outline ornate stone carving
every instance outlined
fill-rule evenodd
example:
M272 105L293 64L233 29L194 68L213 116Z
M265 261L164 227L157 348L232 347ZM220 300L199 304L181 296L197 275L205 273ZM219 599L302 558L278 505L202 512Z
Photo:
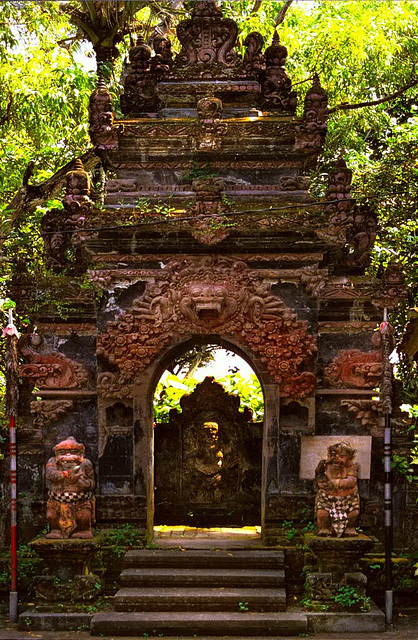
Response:
M298 150L305 149L320 150L324 143L327 131L328 99L327 92L321 87L319 76L315 73L312 87L308 91L305 97L303 119L301 123L295 126L296 137L295 148Z
M382 437L384 429L379 425L381 412L381 402L370 399L349 399L341 401L341 406L347 407L348 411L354 414L357 420L361 421L361 425L369 429L372 436L377 437Z
M150 69L151 73L157 82L165 79L169 74L173 65L173 59L171 49L171 43L170 39L162 35L157 35L153 40L153 46L155 54L150 63Z
M208 96L199 100L197 107L198 123L193 128L191 132L196 142L197 149L201 151L211 151L221 149L222 137L227 133L227 125L221 121L221 117L223 105L221 100L212 96Z
M74 169L69 171L66 175L66 194L64 198L64 210L53 209L42 218L41 227L45 249L48 257L49 267L58 272L69 264L68 251L72 246L76 246L80 240L78 231L82 229L86 219L92 211L93 204L89 197L91 185L90 179L80 159L77 159L74 164Z
M346 250L346 254L343 258L344 264L351 267L367 267L370 262L370 252L375 242L377 230L377 219L375 214L370 209L369 205L365 204L361 205L356 205L353 215L353 221L348 233L348 246Z
M125 92L121 97L121 108L124 114L133 114L154 111L159 107L159 100L155 91L156 81L150 72L150 61L152 53L150 46L146 45L142 36L138 36L135 46L130 49L129 54L130 63L128 67L124 83ZM162 61L159 57L156 65L161 66Z
M34 414L33 426L40 429L57 420L58 418L66 413L73 408L74 403L70 400L38 400L30 403L30 411L33 416Z
M122 382L115 373L108 372L100 373L97 380L97 392L102 399L127 398L133 397L133 385L127 384L122 380Z
M273 37L272 44L265 50L266 69L262 76L262 97L261 106L265 109L274 109L294 113L296 109L297 98L295 92L291 91L291 81L285 70L285 66L287 55L287 48L280 44L280 40L276 30Z
M42 343L43 341L41 336L37 334L29 334L21 338L20 343L20 350L23 355L30 359L30 364L25 364L20 367L20 376L32 380L40 389L63 389L82 388L88 384L89 380L88 373L82 364L76 362L68 358L64 355L56 351L50 352L44 352Z
M330 222L334 225L347 225L352 223L353 219L352 211L355 203L351 196L351 188L352 172L347 166L345 160L341 158L337 162L333 171L329 174L329 178L327 196L327 200L333 201L326 205L326 211L330 216Z
M91 461L84 457L85 449L83 444L77 442L72 436L54 446L54 457L50 458L46 466L46 477L48 488L47 517L51 530L46 538L78 538L87 539L94 538L91 527L94 522L94 503L93 490L95 486L94 471Z
M196 201L192 206L190 210L196 214L196 219L192 223L192 236L201 243L211 246L220 242L230 234L229 228L232 223L222 215L229 208L222 202L222 195L224 188L224 182L222 178L197 178L192 181L192 186L193 190L196 194Z
M203 77L215 78L220 77L228 77L228 70L238 65L239 59L234 47L238 33L238 29L234 20L222 17L222 12L215 0L201 2L191 2L192 11L191 18L180 22L177 27L177 36L182 47L180 52L175 59L174 65L176 76L185 75L190 78Z
M324 379L326 383L333 387L344 388L373 388L379 385L382 373L382 367L381 356L378 351L368 352L364 352L357 350L349 350L345 351L341 351L335 359L324 368Z
M261 52L264 44L264 38L258 31L249 33L244 42L245 51L243 61L243 67L248 74L257 74L265 70L266 64L265 55Z
M243 344L262 360L274 379L280 386L282 396L304 397L311 394L315 386L315 377L313 373L301 370L302 366L309 361L316 349L315 338L307 333L307 323L299 320L285 305L281 299L271 294L269 285L260 274L247 268L245 263L227 258L205 256L170 261L161 272L155 283L148 283L142 297L133 302L132 310L122 315L119 321L108 323L107 332L98 337L98 354L120 370L118 384L133 383L138 373L149 365L160 351L170 343L173 338L181 336L205 335L215 331L225 338L229 337Z
M346 443L342 442L329 446L327 459L320 461L315 471L315 478L317 489L315 508L319 536L329 536L333 535L350 537L357 536L355 527L360 511L360 501L357 481L359 469L358 463L354 462L355 450Z
M114 115L113 100L111 94L106 85L104 80L101 76L98 82L98 86L91 95L89 105L89 132L92 143L98 150L107 150L117 148L118 144L117 130L114 124Z

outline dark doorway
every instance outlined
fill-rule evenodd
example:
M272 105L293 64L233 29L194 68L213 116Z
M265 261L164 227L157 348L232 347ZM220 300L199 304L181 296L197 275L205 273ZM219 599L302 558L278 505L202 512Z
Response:
M239 394L227 392L228 378L221 378L223 385L210 375L195 385L194 390L181 396L178 407L170 409L167 422L156 422L154 432L154 448L155 524L177 525L182 524L199 527L236 526L260 525L261 521L261 470L263 425L259 411L254 414L249 405L255 403L247 396L247 406ZM235 366L229 378L237 382L239 378L243 397L248 390ZM253 378L248 384L254 383Z

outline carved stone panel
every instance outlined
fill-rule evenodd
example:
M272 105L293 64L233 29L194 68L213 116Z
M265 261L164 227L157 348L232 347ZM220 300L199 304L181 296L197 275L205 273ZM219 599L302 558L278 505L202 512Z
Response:
M281 397L305 397L311 395L315 386L315 375L307 369L316 349L315 338L307 332L307 323L298 319L285 305L281 299L271 294L271 285L256 271L248 269L246 263L228 258L206 256L171 260L156 276L156 282L148 283L142 297L134 301L131 310L123 314L117 322L108 322L107 331L98 338L98 354L121 373L117 376L114 372L100 377L100 393L107 395L105 380L112 379L111 385L132 384L139 380L141 372L176 338L213 334L217 334L226 339L231 339L243 345L253 357L258 357L280 388Z
M260 524L261 451L262 429L261 425L251 423L251 411L246 407L241 412L239 396L228 394L213 378L207 378L188 396L184 396L181 401L182 412L172 410L169 424L156 425L155 434L155 521L162 524L187 522L200 526L235 524Z

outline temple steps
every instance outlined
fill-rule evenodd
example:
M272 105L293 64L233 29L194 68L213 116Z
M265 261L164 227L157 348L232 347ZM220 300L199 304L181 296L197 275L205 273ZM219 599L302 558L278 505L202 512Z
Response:
M307 616L300 612L286 611L286 597L283 552L274 550L254 549L181 549L166 548L154 550L132 550L125 555L124 562L125 567L120 576L121 587L114 597L114 612L97 613L92 619L91 630L92 635L115 636L229 636L291 636L307 632Z

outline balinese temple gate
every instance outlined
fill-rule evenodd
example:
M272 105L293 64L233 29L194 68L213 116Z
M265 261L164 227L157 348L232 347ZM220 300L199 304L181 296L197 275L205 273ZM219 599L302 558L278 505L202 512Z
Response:
M342 159L334 165L325 199L315 203L309 192L309 177L323 149L327 128L327 94L316 75L306 93L301 115L296 115L296 95L285 69L287 50L276 33L269 44L256 32L247 35L243 58L237 53L237 23L223 16L215 1L194 2L190 17L176 27L181 50L173 55L169 38L157 36L151 49L140 37L132 48L124 77L123 118L115 122L111 97L102 77L90 101L90 135L105 174L103 207L92 202L98 195L80 161L68 172L64 209L49 211L42 220L45 247L52 269L62 276L61 293L66 303L66 316L47 305L36 315L37 332L22 339L21 464L21 488L34 498L26 530L34 534L44 526L43 469L55 445L71 436L84 445L96 471L97 524L136 523L152 532L153 523L182 523L191 509L205 526L225 524L261 524L263 542L271 545L281 534L283 520L301 521L312 508L315 461L325 456L329 443L350 442L360 462L361 524L366 532L383 525L382 468L382 430L376 390L383 374L378 327L384 308L393 306L399 296L399 275L393 271L380 281L364 275L377 226L373 211L350 198L351 173ZM169 425L154 425L153 398L158 379L176 356L199 344L217 344L240 355L254 369L262 385L265 404L264 424L250 427L251 413L210 378L182 402L182 411L171 415ZM223 455L218 484L213 482L215 461L207 451L215 441ZM21 276L20 291L27 295L32 285Z

